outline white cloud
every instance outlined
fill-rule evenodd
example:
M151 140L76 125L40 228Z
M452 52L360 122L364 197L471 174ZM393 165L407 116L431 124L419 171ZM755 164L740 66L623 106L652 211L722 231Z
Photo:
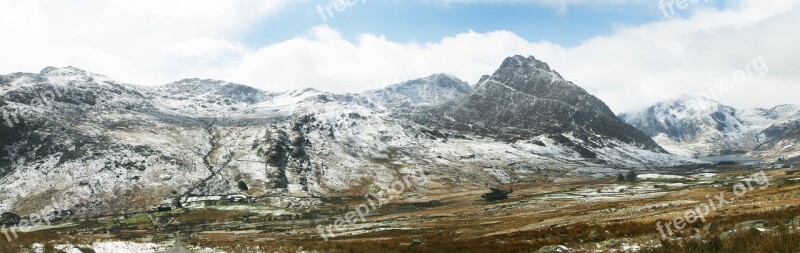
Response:
M152 7L150 1L129 2L119 6L88 0L80 1L78 6L63 4L59 1L12 1L0 7L0 33L5 35L0 42L0 72L37 71L47 65L74 65L130 82L152 85L187 77L214 78L239 82L274 91L309 87L336 92L357 92L439 72L454 74L473 84L484 74L491 74L505 57L516 54L533 55L548 62L566 78L585 88L605 101L617 112L643 107L655 101L684 93L703 94L714 89L716 100L736 106L764 106L782 103L797 103L800 60L792 54L800 42L800 34L794 32L800 23L798 4L788 1L742 1L733 3L730 9L720 10L694 5L689 18L670 18L653 23L619 29L612 35L594 38L574 47L565 47L545 41L528 41L509 31L478 33L469 31L427 43L390 41L381 35L364 34L352 42L342 38L338 31L328 26L317 26L307 34L285 41L250 49L235 39L256 21L282 7L279 2L245 1L176 1L159 8ZM760 56L770 68L766 75L747 78L743 84L733 84L731 75ZM720 81L727 82L722 91L715 87ZM566 1L570 4L581 4L587 1ZM194 2L202 6L189 8Z
M215 59L241 51L241 46L227 39L248 30L254 23L277 10L289 1L279 0L239 0L227 1L205 0L172 0L168 1L148 0L123 1L81 0L70 1L48 0L3 0L0 4L0 34L4 34L0 42L0 71L36 71L48 65L73 65L99 72L121 79L151 84L168 81L173 76L163 70L182 69L175 62L177 55L184 61L188 56Z
M800 66L800 60L788 53L793 51L800 42L800 34L792 32L800 22L798 3L786 1L742 1L735 9L723 11L708 9L698 10L690 19L675 19L624 29L611 36L594 38L576 47L557 51L543 52L542 56L564 71L564 76L593 92L617 110L629 110L642 107L657 100L665 99L683 93L708 95L721 102L742 107L774 105L778 103L798 103L795 95L800 89L796 84L800 74L793 70ZM770 69L765 76L755 76L740 84L734 83L732 75L743 68L761 56ZM722 89L717 88L720 82L724 82Z
M158 50L163 55L175 59L182 59L198 61L206 63L213 61L219 61L228 58L235 58L239 57L246 52L245 46L237 42L232 42L225 39L203 38L192 38L187 40L175 42Z
M507 56L529 50L519 50L531 46L525 40L508 31L500 31L483 34L470 32L446 38L436 43L401 43L389 41L384 37L370 34L362 35L355 44L341 38L338 32L327 26L318 26L307 36L263 47L246 56L239 67L230 73L235 81L254 84L270 90L310 87L331 91L361 91L428 75L441 72L451 73L469 80L477 80L481 75L489 73Z
M650 24L620 29L614 35L594 38L575 47L567 48L547 42L529 42L511 32L501 31L486 33L466 32L431 43L397 43L372 34L362 35L355 44L341 38L335 30L325 26L317 27L310 35L263 47L247 55L240 66L227 76L239 82L250 83L271 90L310 87L331 91L359 91L396 82L402 78L413 78L439 72L452 73L474 84L482 74L491 74L504 58L514 54L533 55L548 62L568 79L585 88L605 101L616 111L625 111L640 108L656 101L684 94L702 94L732 105L745 107L774 105L780 103L797 103L796 96L800 90L795 83L800 76L795 70L800 66L800 59L791 54L800 42L800 34L793 32L800 23L800 11L795 3L746 1L731 10L700 9L689 19L673 18ZM740 84L734 82L733 74L743 69L760 56L770 70L765 76L756 75L747 78Z

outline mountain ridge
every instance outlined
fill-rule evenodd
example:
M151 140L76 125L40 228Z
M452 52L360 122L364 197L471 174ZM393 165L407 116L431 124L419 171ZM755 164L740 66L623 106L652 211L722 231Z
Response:
M565 80L545 63L531 56L527 58L517 55L506 59L492 76L482 79L471 94L463 98L433 109L430 115L418 115L414 118L419 122L460 130L480 129L482 131L498 133L503 135L548 134L558 134L566 132L579 132L587 136L600 135L611 136L624 142L631 143L659 152L666 152L640 131L620 121L603 102L575 84ZM497 101L514 101L511 103L503 103ZM564 117L568 120L558 120Z
M336 94L309 89L269 92L222 81L202 79L185 79L169 85L150 87L124 84L102 76L70 69L53 69L37 74L16 74L0 76L0 111L13 113L21 119L16 125L0 125L0 147L5 155L0 161L0 209L26 213L58 207L69 208L83 207L96 212L114 212L141 210L192 195L246 194L260 198L318 198L350 194L366 182L385 187L404 171L425 170L433 182L441 181L453 185L489 185L519 181L533 174L565 176L575 169L589 167L633 168L671 166L696 162L626 141L581 131L519 135L513 140L473 131L462 131L414 121L410 117L458 100L469 86L448 75L435 75L433 79L417 79L423 85L410 90L386 89L388 96L406 101L395 105L372 99L369 94ZM429 97L431 87L451 89L441 105L417 107L407 102ZM63 93L48 99L48 103L33 103L39 94L55 88ZM481 86L499 88L487 78ZM187 91L173 87L197 87Z
M738 109L701 96L682 95L678 97L658 102L646 109L635 112L622 113L618 115L622 120L638 128L650 136L673 153L696 157L750 152L762 144L781 137L786 133L800 126L800 105L780 105L770 108L760 108Z

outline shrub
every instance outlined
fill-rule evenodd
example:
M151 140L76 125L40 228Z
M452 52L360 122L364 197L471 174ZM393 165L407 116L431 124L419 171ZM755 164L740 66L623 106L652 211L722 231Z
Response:
M237 186L240 190L241 191L245 192L249 190L249 188L245 181L239 181Z
M488 202L506 199L508 196L508 194L513 192L513 190L508 189L508 191L496 188L490 188L491 192L481 195L481 198Z
M636 181L638 176L636 172L632 170L625 175L625 180L629 182L634 182Z
M19 215L9 212L5 212L0 215L0 225L13 225L17 224L21 221L21 217Z

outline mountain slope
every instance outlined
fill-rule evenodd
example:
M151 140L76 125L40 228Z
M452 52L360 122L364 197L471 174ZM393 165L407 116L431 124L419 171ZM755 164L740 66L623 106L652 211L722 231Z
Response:
M515 56L507 58L493 75L483 78L472 93L463 98L433 109L429 113L416 115L415 119L419 122L456 130L475 131L515 138L533 135L571 133L580 138L585 139L597 136L609 138L657 152L663 152L662 148L640 131L620 121L604 103L573 83L566 81L556 72L550 69L547 64L532 57Z
M434 106L466 96L473 89L470 85L453 76L442 74L437 74L424 78L412 80L389 86L385 88L366 92L364 95L374 102L396 110L407 110L422 107L427 107Z
M533 114L528 109L556 117L561 113L574 116L567 121L523 129L529 121L513 122L520 127L485 128L516 133L515 139L501 138L478 131L448 128L409 120L404 113L422 113L449 108L470 97L504 88L487 79L474 92L468 92L468 85L446 75L439 75L362 94L335 94L308 89L275 93L215 80L188 79L155 87L143 87L116 82L104 76L69 67L60 69L48 68L39 73L22 73L0 76L0 111L4 114L0 134L0 210L24 214L41 210L70 209L76 212L98 212L107 213L141 211L162 203L197 195L246 194L259 198L350 196L375 191L377 187L387 187L404 173L422 169L437 187L466 185L481 186L525 180L529 175L550 175L558 178L578 168L667 166L691 162L659 151L653 144L635 140L638 136L605 136L605 127L607 108L579 88L564 84L557 86L566 98L578 93L581 98L571 98L575 105L559 102L516 105L530 100L513 100L501 102L516 110ZM528 98L528 93L517 91L505 96ZM526 73L499 71L503 75L522 75ZM445 94L431 94L442 90L453 91ZM577 112L565 110L573 107L582 109ZM555 131L561 126L571 127L563 131Z
M159 203L161 199L153 200L148 196L166 196L172 191L206 176L207 172L202 158L209 152L209 138L202 122L188 117L164 114L142 93L142 88L115 82L103 76L72 68L48 68L37 74L14 74L3 77L2 94L4 122L0 127L3 157L0 161L0 208L25 213L62 207L89 206L98 211L126 210ZM169 182L161 179L168 176L173 177ZM175 133L165 135L159 133Z
M769 141L760 145L752 152L750 154L756 157L771 161L775 161L781 163L795 163L800 162L800 128L795 128L794 130L787 132L778 138Z
M800 106L790 105L784 105L769 109L752 109L740 110L701 96L694 96L684 95L677 98L657 103L640 112L625 113L618 115L622 120L636 127L652 137L657 142L671 152L693 157L748 152L760 144L779 137L796 128L797 114L800 110Z

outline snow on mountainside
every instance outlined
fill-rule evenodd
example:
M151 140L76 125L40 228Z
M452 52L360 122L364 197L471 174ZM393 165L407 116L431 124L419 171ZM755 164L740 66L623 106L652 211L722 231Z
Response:
M746 152L751 150L760 144L775 139L796 128L800 106L794 105L783 105L768 109L761 108L740 110L701 96L684 95L677 98L657 103L640 112L625 113L618 115L622 120L636 127L652 137L658 143L672 153L695 157Z
M795 163L800 162L800 128L795 127L794 130L788 132L778 138L769 141L758 146L755 150L748 154L767 160L773 160L779 162L791 162Z
M745 117L749 119L753 126L760 129L765 129L760 133L759 137L762 142L769 141L781 137L790 132L800 127L800 105L780 105L773 108L767 109L758 108L752 109L745 109L742 113Z
M624 136L608 137L603 129L587 124L559 132L518 135L514 140L474 131L457 130L416 122L406 117L406 103L435 105L451 103L476 94L466 84L446 75L437 75L362 94L335 94L309 89L272 93L242 85L212 80L188 79L156 87L143 87L116 82L100 75L68 67L46 69L39 73L18 73L0 76L0 112L3 116L0 134L0 211L27 213L55 208L111 213L119 211L138 211L153 207L168 199L180 199L188 196L243 193L256 197L292 196L311 197L363 194L369 184L388 185L403 173L415 168L425 171L432 183L446 181L450 185L483 185L522 180L529 174L563 175L576 168L603 167L637 168L644 166L668 166L690 162ZM541 107L535 112L557 117L561 107ZM581 96L572 105L599 101L592 97ZM506 105L531 101L503 100ZM579 88L565 86L567 90L550 92L573 92ZM547 105L560 105L551 100ZM514 125L520 130L526 125Z
M470 85L462 81L456 77L444 74L437 74L424 78L407 81L397 84L391 85L385 88L366 92L365 96L369 97L371 101L393 108L402 109L409 109L417 107L423 107L434 106L466 96L473 89Z
M277 95L275 94L263 91L244 85L215 80L191 79L185 79L183 80L171 83L147 91L148 95L154 97L157 103L168 107L170 110L182 113L198 113L196 115L210 116L229 113L233 113L269 98Z
M168 195L172 191L208 176L203 157L210 151L209 138L201 122L191 118L164 114L142 92L143 88L119 83L100 75L85 72L75 68L48 68L37 74L17 73L0 78L2 85L2 110L4 122L0 126L0 145L3 155L0 161L0 209L25 213L83 206L105 211L124 210L158 203L151 197ZM162 178L174 177L167 181Z
M573 83L565 80L545 63L532 57L515 56L507 58L492 76L484 77L472 93L465 97L432 109L424 113L419 113L414 116L416 121L452 129L483 132L513 139L531 135L573 133L586 139L596 136L616 140L657 152L665 151L643 133L619 120L604 103ZM594 143L601 147L602 143Z

